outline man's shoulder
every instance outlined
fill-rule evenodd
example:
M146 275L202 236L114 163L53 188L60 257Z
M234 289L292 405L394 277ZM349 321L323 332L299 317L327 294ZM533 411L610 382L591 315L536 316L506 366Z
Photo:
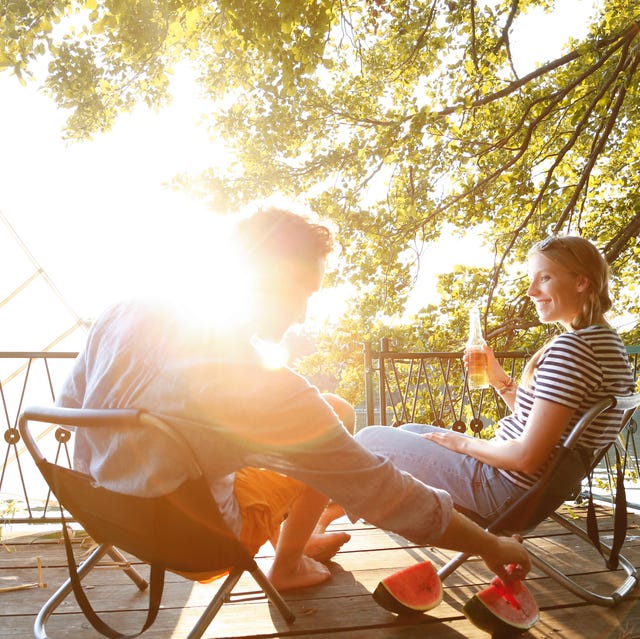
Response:
M94 323L94 325L101 325L117 323L122 324L140 322L155 322L163 319L168 320L175 316L175 312L167 302L160 300L132 298L116 302L103 310Z
M161 337L165 339L176 332L175 326L176 322L174 314L169 305L161 302L135 299L131 299L118 302L105 309L96 319L92 326L88 340L88 348L103 348L108 346L114 349L125 344L141 346L150 341L158 341Z

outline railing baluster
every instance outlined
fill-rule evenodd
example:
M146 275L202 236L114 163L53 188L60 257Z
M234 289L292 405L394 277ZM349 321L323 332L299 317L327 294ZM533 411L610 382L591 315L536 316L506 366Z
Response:
M478 397L469 391L460 353L415 353L390 351L390 341L386 338L381 341L381 349L376 353L368 343L364 350L366 418L367 425L375 423L376 402L380 411L379 424L387 425L387 406L391 407L396 421L424 421L426 414L430 421L445 424L445 420L464 422L482 414L483 420L496 421L506 413L505 405L495 392L482 391ZM20 363L10 374L4 374L0 380L0 398L5 425L2 441L5 447L0 470L0 518L9 503L15 500L18 504L15 514L4 516L4 523L20 523L59 522L60 517L49 512L49 499L38 495L37 503L45 505L41 516L35 516L35 503L32 491L37 471L21 458L21 449L13 433L20 412L25 404L45 404L55 401L55 388L60 385L77 356L77 352L0 352L0 362L14 360ZM530 354L517 352L496 353L505 368L516 378ZM640 346L629 346L628 351L637 378L640 373ZM36 370L38 361L43 363L45 375L43 386L36 388L38 380ZM636 440L631 438L632 457L636 473L640 474L636 449ZM62 360L69 364L61 370L53 366L61 378L56 379L52 369L52 362ZM58 454L66 454L71 464L67 442L59 442Z
M23 453L17 424L20 413L27 404L49 404L55 401L55 388L62 384L76 357L77 352L0 352L0 362L11 365L9 371L3 370L0 386L0 399L6 424L1 441L6 444L0 473L0 524L60 522L59 514L49 512L50 496L31 458ZM59 441L55 455L64 454L70 466L71 456L66 441ZM55 367L58 377L54 375L51 364L54 360L66 365ZM43 494L35 494L41 488Z
M471 431L474 435L481 436L481 431L486 424L494 424L507 413L507 407L495 389L490 390L470 391L461 353L392 351L389 340L384 338L381 342L381 350L377 352L369 350L369 370L378 370L379 396L385 400L380 404L381 424L386 426L386 407L390 406L396 418L400 414L403 420L432 423L462 431L467 429L466 418L470 418ZM519 378L531 353L524 351L496 352L496 357L513 378ZM636 476L640 475L640 461L636 450L635 427L633 421L627 433L628 464L633 464ZM627 350L636 378L640 377L640 346L628 346ZM606 474L605 482L611 483L614 470L610 459L605 459L602 469ZM366 411L368 416L375 415L374 396L368 392ZM400 364L406 365L406 386L401 379ZM393 388L386 373L389 366L393 372ZM450 415L453 424L446 424L445 420ZM410 399L412 403L410 413L407 406ZM375 423L371 419L367 425Z

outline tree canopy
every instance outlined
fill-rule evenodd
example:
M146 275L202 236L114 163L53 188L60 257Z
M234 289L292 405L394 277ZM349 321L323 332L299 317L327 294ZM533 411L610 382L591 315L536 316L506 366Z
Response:
M206 114L212 135L222 136L236 152L237 163L223 171L218 167L200 176L182 176L179 182L203 193L216 207L231 210L277 192L307 201L314 210L335 223L343 257L334 280L354 283L358 291L351 310L332 332L321 367L332 361L346 387L351 385L348 361L359 356L361 341L395 333L405 346L445 350L461 348L468 300L480 300L491 343L498 348L521 346L525 330L537 325L518 266L532 243L551 233L578 233L595 241L611 264L618 309L637 315L640 214L640 14L635 0L603 0L584 40L568 42L562 55L523 72L513 62L511 35L519 18L534 8L553 9L552 0L34 0L7 0L0 10L0 66L23 78L46 62L45 88L59 105L70 110L66 135L81 139L109 129L117 116L141 102L159 108L168 101L169 74L185 58L196 67L204 90L216 100L216 111ZM418 267L429 268L428 244L447 234L471 233L484 237L489 258L486 268L459 268L441 278L442 302L427 307L402 330L389 327L383 318L401 314ZM628 337L638 343L639 329Z

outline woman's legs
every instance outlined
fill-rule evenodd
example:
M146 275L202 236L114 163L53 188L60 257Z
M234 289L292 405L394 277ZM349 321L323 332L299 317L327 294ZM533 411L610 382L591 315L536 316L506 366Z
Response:
M357 441L372 452L387 458L398 468L415 477L427 485L447 491L451 496L455 505L489 519L510 504L522 491L494 468L480 462L469 456L447 449L419 435L439 427L419 424L407 424L397 428L386 426L373 426L362 429L354 436ZM320 517L317 532L324 532L330 523L346 513L338 504L331 503Z
M362 430L356 435L356 439L372 452L385 456L399 468L412 475L427 485L445 490L452 496L454 504L487 518L492 517L520 494L521 490L494 468L478 461L473 457L449 450L419 435L432 430L438 430L436 426L417 424L407 424L399 428L385 427L369 427Z

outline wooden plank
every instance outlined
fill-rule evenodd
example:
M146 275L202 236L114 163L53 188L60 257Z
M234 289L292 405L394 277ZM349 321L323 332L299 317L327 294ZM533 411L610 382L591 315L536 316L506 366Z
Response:
M359 569L334 563L332 567L333 577L331 581L317 588L287 594L288 601L303 603L322 599L335 601L356 594L368 597L380 580L390 571L379 567ZM140 594L120 573L110 571L87 579L88 594L92 600L97 599L97 610L107 610L115 608L142 609L146 604L146 594ZM173 575L174 580L167 583L165 598L166 606L177 607L186 606L204 606L216 590L217 584L208 585L194 584ZM469 562L469 566L463 568L463 587L445 585L450 602L457 602L460 606L475 592L485 586L491 575L480 562ZM541 607L554 605L560 600L565 604L579 601L555 584L544 583L541 578L527 580ZM30 612L36 603L38 608L52 593L53 589L30 594L28 604L20 593L5 593L3 601L13 614ZM248 574L239 584L238 593L255 592L256 587ZM447 609L446 601L434 615L438 616L451 614ZM79 609L71 597L65 608L68 612ZM582 582L588 585L594 581L594 575L582 575ZM394 555L399 558L399 551L379 551L375 554ZM607 575L597 577L606 583L613 580ZM59 569L60 582L66 576L63 570ZM399 566L396 560L390 565L393 571Z
M293 602L292 606L299 617L293 626L288 626L264 603L230 603L225 606L205 635L219 638L308 636L317 638L326 636L375 637L382 639L394 637L463 637L473 639L487 636L468 623L457 609L438 607L439 615L425 615L414 618L399 618L378 608L373 601L356 595L333 600L310 600L314 603ZM640 626L640 608L635 600L624 604L614 611L593 606L561 606L556 604L542 611L540 623L526 636L531 637L590 637L623 636L612 634L622 629L635 633ZM145 637L161 639L184 637L201 612L201 608L189 605L183 609L172 608L161 611L158 621ZM98 636L86 627L86 622L80 614L64 612L51 622L52 636L56 636L54 629L59 628L63 633L57 636L71 636L78 639ZM119 624L120 630L132 632L144 617L139 613L108 613L105 617L110 623ZM19 636L15 634L24 624L17 625L14 620L0 630L0 637ZM459 597L466 600L466 594Z
M222 609L205 637L290 637L380 639L430 637L434 639L488 637L470 625L460 612L464 602L490 579L491 575L479 559L470 560L445 582L445 602L430 614L409 620L401 620L376 605L370 594L382 577L406 565L426 559L439 563L452 554L438 549L412 546L401 538L365 525L342 526L352 534L352 539L332 564L333 579L322 586L286 594L286 599L298 615L297 623L289 628L264 599L236 597ZM554 582L533 572L528 582L542 610L541 622L527 637L623 637L626 629L638 636L638 595L614 610L588 606ZM0 637L29 637L36 611L66 577L63 547L59 543L39 540L18 540L7 564L2 557L0 580L27 581L34 575L35 560L39 555L46 563L45 574L50 588L0 594ZM143 636L148 639L184 638L219 584L194 584L175 575L168 575L163 609L156 624ZM133 632L142 622L147 595L139 592L120 571L104 569L95 572L87 580L90 597L122 631ZM601 562L586 560L576 569L574 551L581 549L554 525L545 526L547 535L535 539L535 545L554 552L554 558L581 573L578 578L588 584L596 580L609 585L614 576L603 572ZM71 596L49 623L52 637L97 638ZM636 566L640 564L640 541L632 535L627 552ZM239 584L239 593L255 593L256 587L247 575ZM258 561L264 569L269 566L272 551L265 546Z

